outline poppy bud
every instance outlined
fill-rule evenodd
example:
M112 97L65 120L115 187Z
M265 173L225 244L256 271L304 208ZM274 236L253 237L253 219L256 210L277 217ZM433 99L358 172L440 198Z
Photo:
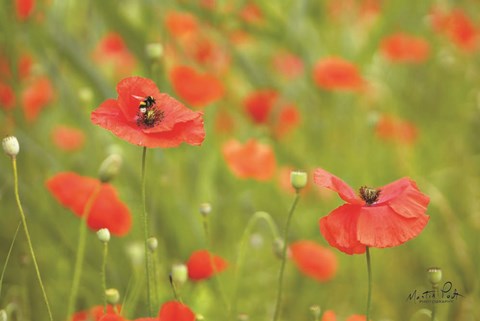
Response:
M311 307L309 308L314 317L315 320L318 320L320 316L321 312L321 309L319 305L311 305L313 306L309 306Z
M292 187L294 187L297 191L301 189L306 186L308 178L308 177L306 172L296 171L292 171L290 176L290 180Z
M110 233L109 229L106 228L102 228L97 231L97 236L100 241L104 243L108 243L110 239Z
M102 183L106 183L110 181L117 175L120 170L120 169L122 162L122 158L120 155L116 154L111 154L103 161L100 167L99 172L99 178Z
M86 87L82 88L81 88L78 93L78 96L81 101L86 104L90 104L92 102L93 98L93 92L90 88Z
M210 203L202 203L199 208L200 212L203 216L206 216L211 212L212 208Z
M149 249L152 253L157 249L158 245L158 239L154 237L151 237L147 239L147 245Z
M112 305L116 305L119 301L120 297L120 295L117 289L113 288L110 288L105 290L105 296L108 303Z
M440 268L436 267L432 267L428 269L427 268L428 278L429 280L435 288L441 281L442 279L442 271Z
M154 60L162 57L163 53L163 46L159 43L149 43L151 44L147 44L145 48L146 52L146 54L150 59Z
M19 152L19 143L16 137L14 136L6 136L2 141L2 146L5 153L9 156L13 158L17 157L16 156Z
M128 245L126 249L127 253L131 260L133 265L137 266L141 265L144 261L144 243L136 242L137 243L132 243Z
M7 319L7 314L5 310L3 309L1 310L0 311L0 321L7 321L8 317Z
M280 238L276 238L273 243L273 251L276 256L280 259L284 258L283 257L283 253L285 245L285 242Z
M239 321L249 321L250 319L248 315L249 314L242 313L240 314L238 314L237 319Z
M200 314L196 314L195 316L195 320L197 321L201 321L205 320L204 316Z
M172 266L172 268L171 277L173 282L176 284L183 284L187 281L188 277L188 269L186 265L182 264L176 264Z

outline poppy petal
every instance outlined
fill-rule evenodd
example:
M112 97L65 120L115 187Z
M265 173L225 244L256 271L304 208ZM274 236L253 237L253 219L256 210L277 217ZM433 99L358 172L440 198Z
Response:
M289 248L294 262L302 273L321 282L327 281L334 277L336 273L338 264L335 254L331 251L312 241L303 240L292 243Z
M366 206L361 209L357 224L357 237L360 242L367 246L379 248L391 247L399 245L417 236L424 228L428 222L429 216L423 214L413 218L409 218L396 214L398 213L388 206Z
M128 77L121 80L117 85L118 101L118 105L127 120L135 123L141 98L152 96L156 98L160 96L160 93L155 83L151 79L140 77Z
M212 276L213 274L222 272L224 270L228 267L228 263L224 259L220 257L215 255L211 255L207 250L200 250L193 253L190 257L187 263L188 273L190 279L196 281L206 279Z
M359 242L357 238L357 222L362 209L362 205L345 204L332 211L329 215L321 218L319 222L321 233L330 245L347 254L360 254L366 251L365 245Z
M163 304L159 312L158 317L158 321L195 321L195 314L190 310L188 306L176 301L170 301Z
M332 190L338 193L341 198L345 201L351 204L363 204L364 202L358 197L353 189L349 185L339 178L321 168L317 168L314 173L314 182L318 185Z
M425 214L429 201L429 197L419 191L415 182L408 178L402 178L380 188L380 195L377 204L386 203L397 213L407 218L413 218Z
M334 311L330 310L326 310L323 314L321 321L336 321L336 315Z

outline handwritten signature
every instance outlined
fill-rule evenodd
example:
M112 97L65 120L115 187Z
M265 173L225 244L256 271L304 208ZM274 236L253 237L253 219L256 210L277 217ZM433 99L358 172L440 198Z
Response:
M443 284L443 287L422 292L415 290L410 293L407 297L406 301L410 301L416 303L449 303L453 302L464 295L459 293L457 289L453 287L452 282L448 281Z

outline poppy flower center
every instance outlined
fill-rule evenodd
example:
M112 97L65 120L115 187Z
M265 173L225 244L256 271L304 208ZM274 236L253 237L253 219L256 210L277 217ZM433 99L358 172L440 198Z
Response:
M137 126L141 127L142 128L150 128L154 127L160 123L163 119L164 117L164 113L163 111L158 109L155 105L147 106L143 106L141 105L138 112L137 113Z
M381 191L376 189L365 186L362 186L359 191L360 195L361 198L366 202L367 206L370 205L374 204L378 199Z

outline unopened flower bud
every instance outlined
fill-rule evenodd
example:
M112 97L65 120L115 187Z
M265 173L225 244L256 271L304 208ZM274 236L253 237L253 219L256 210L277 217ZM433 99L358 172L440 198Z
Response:
M199 208L200 212L203 216L207 216L211 212L212 208L210 203L202 203Z
M273 243L273 251L275 255L276 256L280 259L284 258L283 257L283 254L285 243L281 238L276 238Z
M119 301L120 297L120 295L117 289L113 288L110 288L105 290L105 296L108 303L112 305L116 305Z
M436 267L432 267L428 269L427 268L428 278L430 282L431 282L433 286L436 286L441 282L442 278L442 271L440 268Z
M111 154L103 161L99 169L99 178L101 182L106 183L110 181L119 173L121 165L122 165L122 158L120 155L116 154Z
M94 94L93 93L92 89L91 89L87 87L83 87L85 88L81 88L78 93L78 96L81 102L82 102L85 104L89 104L92 102Z
M1 310L0 311L0 321L7 321L7 314L5 310L3 309Z
M196 314L195 316L195 320L197 321L201 321L205 320L205 317L201 314Z
M312 305L311 307L310 305L310 310L313 315L315 320L318 320L320 316L321 312L321 309L319 305Z
M110 233L108 228L102 228L97 231L97 236L100 241L104 243L108 243L110 239Z
M188 269L186 265L182 264L174 264L172 267L171 277L173 282L176 284L184 284L188 279Z
M238 313L237 320L240 321L248 321L250 320L249 315L244 313L240 313L239 315Z
M158 245L158 239L154 237L151 237L147 239L147 246L152 253L157 249Z
M144 249L144 243L138 242L134 242L136 243L132 243L127 246L126 251L131 260L133 265L136 266L140 266L144 261L145 252Z
M162 57L163 53L163 46L159 43L149 43L151 44L147 44L145 48L146 52L146 54L150 59L154 60Z
M19 148L19 143L16 137L14 136L6 136L2 141L2 146L5 153L9 156L13 158L17 157L16 156L19 152L20 146Z
M306 186L308 179L307 173L306 172L296 171L292 171L290 175L290 180L292 187L293 187L297 190L299 190Z

